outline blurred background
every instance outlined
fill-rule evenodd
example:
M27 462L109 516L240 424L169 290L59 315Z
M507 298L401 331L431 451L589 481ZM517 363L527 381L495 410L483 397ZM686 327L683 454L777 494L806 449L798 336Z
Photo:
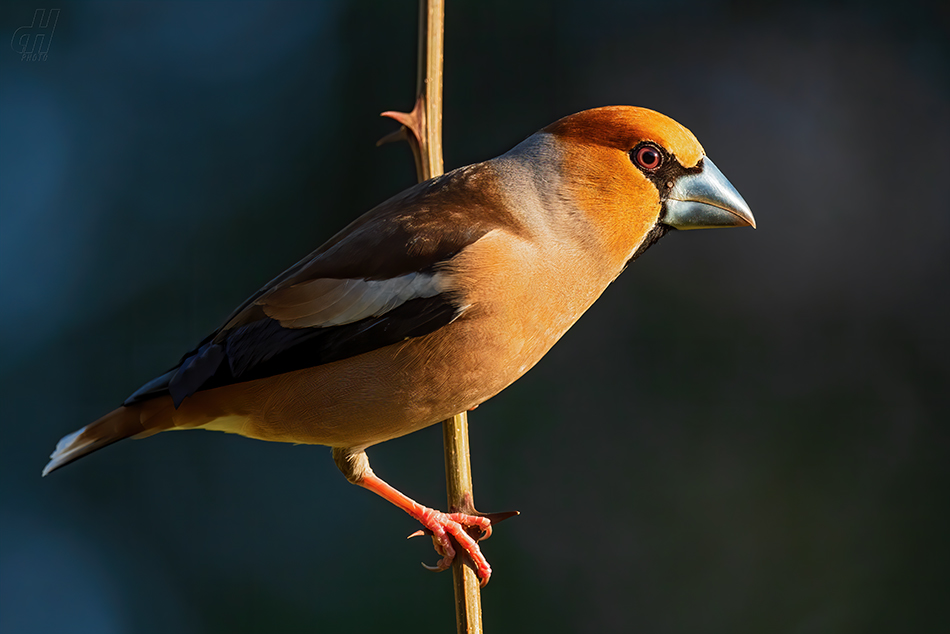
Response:
M470 416L476 497L482 511L520 509L483 547L496 572L482 596L487 632L834 633L950 631L950 402L950 197L950 10L940 2L448 1L444 132L447 169L493 157L564 114L605 104L634 104L656 109L687 125L755 211L759 229L674 233L637 261L533 371ZM0 387L4 407L0 448L0 632L18 633L254 633L454 631L450 576L426 573L418 563L437 559L428 540L404 540L416 527L406 515L342 479L325 448L264 443L217 433L168 434L111 447L43 480L39 474L58 438L107 412L218 326L235 305L361 213L415 182L408 146L373 144L397 126L378 113L411 107L415 88L416 2L4 2L0 13ZM445 505L440 427L434 427L369 451L376 472L423 503ZM60 8L46 59L26 60L13 49L37 10Z

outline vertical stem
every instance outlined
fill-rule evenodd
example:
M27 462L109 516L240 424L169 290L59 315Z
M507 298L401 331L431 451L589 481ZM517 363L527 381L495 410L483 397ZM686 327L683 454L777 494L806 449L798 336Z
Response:
M419 180L425 180L443 174L442 137L442 104L444 33L444 0L420 0L419 60L418 62L417 95L424 100L424 107L421 139L424 173Z
M388 112L383 114L403 123L404 127L398 134L387 137L384 141L404 137L413 149L419 182L441 175L443 171L442 142L442 95L444 32L444 0L420 0L416 104L411 113ZM474 512L472 479L469 452L467 414L463 412L443 422L448 502L450 512L459 511ZM482 634L480 594L480 582L474 570L463 564L463 556L457 556L452 564L458 634Z
M467 413L463 412L443 422L443 433L449 510L453 511L464 507L463 500L468 499L470 504L473 499L473 488L468 437ZM462 557L457 557L452 567L456 608L457 630L459 634L482 634L480 592L480 583L475 571L462 563Z
M424 103L423 166L428 167L427 179L443 173L442 139L442 93L444 34L444 0L420 0L420 69L424 65L424 76L420 76L418 89L420 96L424 95ZM463 412L443 421L443 433L449 510L454 511L473 506L473 492L468 433L467 413ZM452 567L456 610L457 631L461 634L482 634L480 591L480 582L473 569L465 565L462 557L457 557Z

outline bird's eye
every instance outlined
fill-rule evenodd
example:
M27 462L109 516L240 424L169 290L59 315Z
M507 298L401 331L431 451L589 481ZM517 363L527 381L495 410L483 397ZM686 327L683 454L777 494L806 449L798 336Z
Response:
M653 171L659 168L662 163L663 158L658 149L650 145L644 145L634 151L634 160L637 165L642 168L649 171Z

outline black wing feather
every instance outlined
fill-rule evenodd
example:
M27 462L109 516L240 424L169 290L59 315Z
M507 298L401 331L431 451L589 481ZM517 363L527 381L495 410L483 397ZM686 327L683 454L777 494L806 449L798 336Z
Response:
M169 393L178 407L184 399L198 391L276 375L345 359L412 338L426 335L452 322L460 313L459 309L443 295L433 297L413 299L382 315L339 326L291 329L282 327L276 320L263 319L238 328L228 334L223 342L207 341L197 349L185 356L179 366L165 375L166 380L150 383L124 401L126 405Z

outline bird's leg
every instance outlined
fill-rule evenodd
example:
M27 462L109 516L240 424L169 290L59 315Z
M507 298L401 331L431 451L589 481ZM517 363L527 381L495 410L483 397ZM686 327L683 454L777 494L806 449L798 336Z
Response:
M476 539L466 529L476 529L481 532L477 539L485 539L491 535L492 518L464 513L444 513L419 504L375 475L370 467L365 452L333 448L334 461L349 481L373 492L399 507L422 524L426 532L431 534L437 551L443 558L434 566L426 566L429 570L439 571L449 569L456 554L452 539L467 554L484 587L492 572L487 560L481 552Z
M423 525L426 532L431 533L436 549L444 557L434 566L426 566L429 570L438 571L449 569L456 554L455 549L449 536L468 554L483 585L487 584L492 570L474 538L467 532L467 528L478 528L481 532L479 539L484 539L491 535L491 522L488 518L460 513L445 513L423 506L397 490L374 474L366 476L357 484L379 495L405 511Z

